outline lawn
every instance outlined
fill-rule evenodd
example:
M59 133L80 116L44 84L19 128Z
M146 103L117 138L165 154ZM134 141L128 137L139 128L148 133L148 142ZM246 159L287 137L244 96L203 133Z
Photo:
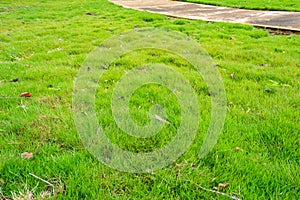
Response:
M245 1L235 0L181 0L183 1L196 3L200 3L212 5L222 6L238 8L252 9L265 10L272 10L293 11L300 11L300 2L297 0L249 0Z
M104 0L95 1L89 0L47 0L41 1L29 0L25 2L8 0L0 2L0 140L0 197L25 197L33 199L203 199L230 199L207 190L212 190L243 199L297 199L300 195L299 151L300 91L300 35L272 35L265 30L246 25L222 23L208 23L198 20L193 21L168 17L161 15L121 8ZM118 81L129 69L151 63L162 63L179 72L188 80L198 97L201 116L198 134L192 145L181 157L165 168L157 171L142 174L121 172L110 168L102 164L85 149L79 136L73 119L72 104L73 83L87 55L104 41L125 31L144 27L156 27L180 32L190 37L203 46L213 59L223 79L227 100L227 113L223 130L218 142L208 155L200 160L198 153L209 125L211 110L210 95L203 79L186 60L170 53L155 49L134 51L123 56L112 64L101 77L96 95L98 119L110 139L123 149L135 152L147 152L164 147L176 134L176 126L165 126L160 133L149 139L139 139L129 136L117 127L110 108L112 91ZM151 84L140 88L134 93L130 101L131 114L135 122L141 125L149 124L148 109L155 104L162 104L166 109L167 120L176 124L180 118L180 109L173 91ZM30 92L33 96L29 98L20 97L21 92ZM33 157L25 160L23 152L33 152Z

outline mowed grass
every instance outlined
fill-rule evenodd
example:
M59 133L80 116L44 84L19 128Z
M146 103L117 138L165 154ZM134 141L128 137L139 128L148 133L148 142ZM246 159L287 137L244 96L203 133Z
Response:
M183 1L197 3L201 3L205 4L230 7L239 8L251 9L266 10L272 10L293 11L300 11L300 2L297 0L249 0L245 1L233 0L180 0Z
M300 195L299 153L300 87L300 35L279 36L272 36L267 31L245 25L183 20L121 8L106 1L76 0L29 1L23 2L5 0L0 3L1 34L0 39L0 186L0 197L27 197L39 199L228 199L227 197L203 190L201 187L222 192L243 199L297 199ZM164 63L183 74L197 93L200 104L201 119L198 136L187 152L179 159L166 168L152 173L138 174L120 172L109 168L97 161L84 147L77 132L72 116L72 99L73 83L80 67L88 54L103 41L135 27L158 27L182 32L200 43L213 58L224 81L228 104L228 110L224 128L216 146L205 158L199 159L198 154L210 121L210 97L202 77L185 61L175 55L154 49L138 51L125 55L110 66L99 82L99 89L96 95L99 121L111 139L122 148L136 152L145 152L160 148L169 142L176 133L176 126L166 127L152 139L140 140L130 137L121 131L114 122L110 107L112 91L119 78L132 68L150 63ZM178 123L180 116L176 96L168 89L154 85L148 85L139 89L134 93L130 102L131 113L137 124L146 124L150 120L147 114L149 108L156 103L166 106L168 120ZM34 152L34 157L28 160L21 157L22 152ZM44 182L30 175L30 172L54 185L54 189ZM29 98L19 98L21 92L30 92L33 96ZM219 183L230 183L226 188L218 188ZM19 78L17 82L10 81Z

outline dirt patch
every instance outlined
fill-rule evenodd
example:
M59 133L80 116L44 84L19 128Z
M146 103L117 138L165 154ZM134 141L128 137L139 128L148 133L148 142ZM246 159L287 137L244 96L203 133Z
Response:
M299 30L294 30L282 29L278 28L262 27L256 26L256 28L264 29L268 31L270 34L271 35L300 35L300 30L298 31Z

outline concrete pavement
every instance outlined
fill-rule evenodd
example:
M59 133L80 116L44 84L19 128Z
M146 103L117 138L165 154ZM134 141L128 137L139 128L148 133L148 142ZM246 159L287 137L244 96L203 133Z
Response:
M266 11L252 10L223 7L199 4L176 1L168 0L108 0L118 5L120 5L126 8L130 8L138 10L143 10L148 11L154 13L158 13L173 17L189 19L198 19L206 21L217 22L225 22L247 24L256 26L261 27L293 31L300 32L300 12L274 11Z

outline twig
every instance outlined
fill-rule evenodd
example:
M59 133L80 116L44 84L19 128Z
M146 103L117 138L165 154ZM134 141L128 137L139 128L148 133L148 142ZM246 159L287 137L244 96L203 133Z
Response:
M31 173L28 174L32 176L33 176L33 177L38 179L43 182L47 184L53 188L54 191L55 187L55 186L49 182Z
M240 199L234 196L231 196L225 193L224 193L214 190L207 189L199 185L196 185L203 190L214 193L224 196L225 196L231 199L236 200L240 200Z
M156 119L166 124L172 124L170 122L164 119L157 115L155 115L155 119Z
M5 197L4 196L2 192L2 188L0 186L0 193L1 197Z
M188 180L185 180L192 183L193 184L194 184L201 189L206 191L209 192L218 194L229 198L235 200L240 200L240 198L233 196L231 196L225 193L220 192L215 190L211 190L203 187L192 181Z

